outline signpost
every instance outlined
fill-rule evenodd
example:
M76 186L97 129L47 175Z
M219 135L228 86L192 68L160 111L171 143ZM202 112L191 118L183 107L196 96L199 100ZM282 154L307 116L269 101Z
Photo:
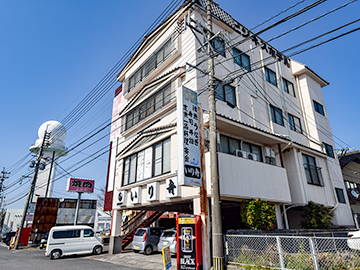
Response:
M74 221L74 225L77 225L78 216L80 204L81 197L82 193L93 193L94 189L94 180L85 179L79 178L68 178L66 189L67 192L76 192L78 193L78 197L75 214Z
M165 270L169 269L172 265L171 259L170 246L165 246L162 250L163 262L164 266L164 270Z

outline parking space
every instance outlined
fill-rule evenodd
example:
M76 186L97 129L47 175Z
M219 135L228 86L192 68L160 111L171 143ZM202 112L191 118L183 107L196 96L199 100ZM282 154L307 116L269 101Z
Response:
M130 249L126 249L121 253L113 255L105 254L98 256L92 256L91 259L115 264L123 266L131 267L140 269L159 270L164 270L162 255L161 253L154 253L150 255L145 255L142 253L135 253ZM176 257L175 255L172 255L172 267L169 269L177 269Z

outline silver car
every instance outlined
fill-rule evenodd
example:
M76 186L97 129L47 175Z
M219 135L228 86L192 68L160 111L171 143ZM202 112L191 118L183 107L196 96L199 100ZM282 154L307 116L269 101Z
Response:
M160 251L166 246L170 246L170 252L174 254L178 253L177 252L177 241L176 236L177 238L176 231L177 230L171 229L167 230L164 230L160 238L160 240L157 246L158 250Z
M160 239L160 237L163 231L163 228L155 227L146 227L142 228L139 228L136 232L133 239L132 246L133 251L137 253L141 251L143 251L145 255L149 255L155 251L158 251L157 246L158 243Z

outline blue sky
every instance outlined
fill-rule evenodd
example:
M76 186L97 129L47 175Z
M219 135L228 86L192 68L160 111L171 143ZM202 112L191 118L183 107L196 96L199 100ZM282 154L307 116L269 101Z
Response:
M41 124L49 120L62 120L95 86L117 62L169 4L170 0L147 1L143 0L126 1L116 0L58 0L54 1L42 0L0 0L0 36L1 127L0 139L2 143L0 159L0 167L10 168L11 177L5 181L5 186L16 182L21 176L31 172L26 163L31 157L26 158L16 170L12 170L15 164L29 153L29 148L37 138L37 131ZM334 135L337 149L349 146L359 150L357 110L359 102L359 70L358 65L360 58L357 48L360 41L360 31L349 35L293 57L297 61L304 63L330 83L323 91L327 110ZM274 1L258 0L249 1L229 0L218 0L219 5L239 22L250 29L300 0ZM360 2L355 2L347 7L272 42L270 44L280 51L330 30L359 18ZM68 136L65 142L68 147L111 118L112 100L117 83L91 110L74 125L68 129ZM348 1L329 0L314 9L259 36L266 40L343 4ZM105 185L107 166L107 155L105 154L90 164L73 173L73 176L95 179L97 189ZM108 144L109 138L105 136L109 129L107 129L96 138L106 137L71 159L59 164L65 169ZM22 183L6 190L6 202L12 201L28 191L29 182ZM58 197L77 197L66 193L65 188L67 175L56 182L54 195ZM359 22L339 32L320 39L321 41L360 26ZM23 208L25 199L7 206L11 208ZM293 12L311 3L307 0L291 11ZM95 198L86 194L83 198ZM261 30L266 24L253 31Z

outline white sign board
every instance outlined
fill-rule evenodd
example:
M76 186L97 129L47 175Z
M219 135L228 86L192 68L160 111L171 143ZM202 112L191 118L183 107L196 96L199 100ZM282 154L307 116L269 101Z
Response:
M202 186L201 177L200 145L198 110L197 93L183 86L178 88L177 99L177 116L178 120L177 124L178 150L178 181L179 185L196 186Z
M130 203L133 204L137 204L141 202L140 199L140 187L135 187L130 190Z
M126 204L126 198L127 192L125 191L118 191L117 197L117 201L116 204L118 207L125 206Z
M159 199L159 182L153 182L155 183L147 184L147 201L155 201Z
M180 196L180 190L178 186L178 184L177 177L174 177L166 179L166 198L171 198Z

